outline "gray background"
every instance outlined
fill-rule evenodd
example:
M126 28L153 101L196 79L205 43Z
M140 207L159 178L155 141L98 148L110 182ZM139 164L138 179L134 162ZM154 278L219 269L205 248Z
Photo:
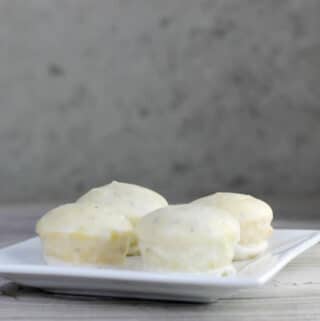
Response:
M184 201L218 190L228 190L253 193L259 195L279 195L292 198L315 196L320 193L320 102L320 0L253 0L249 1L227 0L154 0L62 1L40 0L26 1L0 0L0 202L71 200L90 187L106 183L113 179L129 181L155 188L171 201Z

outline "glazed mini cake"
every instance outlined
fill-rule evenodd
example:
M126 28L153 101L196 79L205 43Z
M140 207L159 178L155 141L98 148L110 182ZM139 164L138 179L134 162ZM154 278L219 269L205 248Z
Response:
M143 262L146 268L158 271L208 272L229 267L234 256L234 248L240 237L240 230L239 223L230 215L222 210L199 205L173 205L159 209L143 217L138 224L136 229L139 240L139 244Z
M218 207L229 212L231 215L239 221L241 230L241 236L239 244L236 247L235 256L235 260L242 260L252 258L265 251L268 245L267 241L272 232L272 228L271 224L273 217L273 213L271 207L266 203L250 195L233 193L218 193L198 199L191 204L201 204L209 206Z
M60 206L50 211L39 220L36 226L36 231L42 242L44 258L48 264L58 264L75 265L96 266L117 265L123 263L128 252L129 244L131 238L132 228L130 222L126 219L125 214L114 208L100 205L75 203Z
M78 199L76 203L96 203L110 206L111 205L125 210L126 216L130 221L133 227L135 227L138 221L145 215L157 209L164 207L168 205L166 199L159 194L149 189L137 185L113 181L113 182L104 186L92 189L87 193ZM138 242L136 237L133 233L133 238L130 244L129 251L129 255L134 255L138 254Z

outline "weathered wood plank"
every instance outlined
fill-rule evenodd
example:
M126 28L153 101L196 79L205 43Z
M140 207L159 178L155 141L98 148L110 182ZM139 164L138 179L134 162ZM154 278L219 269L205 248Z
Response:
M89 301L61 298L47 298L42 295L35 295L29 294L27 299L27 293L25 298L7 298L3 305L1 303L0 320L6 320L22 318L26 319L55 320L60 318L74 320L151 320L232 320L236 319L257 321L262 320L320 320L320 314L317 306L319 302L320 296L303 296L275 298L271 297L263 298L255 298L227 299L218 301L209 305L195 304L136 301L120 300L111 300Z

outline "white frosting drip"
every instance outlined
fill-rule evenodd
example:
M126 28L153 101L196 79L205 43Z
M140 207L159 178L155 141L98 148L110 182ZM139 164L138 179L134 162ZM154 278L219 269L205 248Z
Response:
M268 246L268 243L269 242L265 241L255 245L249 245L243 246L245 245L237 244L235 247L235 255L234 259L235 261L244 260L250 259L265 251L266 250Z
M64 261L59 259L55 257L49 256L44 254L43 256L46 263L49 265L64 267L76 267L95 268L101 268L106 266L100 265L91 264L83 263L79 264L79 265Z

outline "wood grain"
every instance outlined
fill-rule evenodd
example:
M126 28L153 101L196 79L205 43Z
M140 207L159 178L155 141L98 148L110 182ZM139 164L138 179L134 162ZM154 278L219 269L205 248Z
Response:
M128 320L132 321L139 320L225 320L257 321L280 320L320 320L320 275L319 271L320 261L320 245L317 245L293 261L270 283L260 288L244 290L227 299L223 299L211 304L194 304L99 298L100 297L80 297L48 294L40 290L28 288L10 289L10 285L4 280L0 281L0 291L4 292L0 297L0 320ZM16 206L8 206L0 208L0 247L32 236L35 222L45 211L54 206L49 204ZM320 228L320 220L300 220L288 221L284 219L276 220L276 226L287 227ZM306 206L310 211L314 210L310 206ZM300 209L304 206L299 204Z

